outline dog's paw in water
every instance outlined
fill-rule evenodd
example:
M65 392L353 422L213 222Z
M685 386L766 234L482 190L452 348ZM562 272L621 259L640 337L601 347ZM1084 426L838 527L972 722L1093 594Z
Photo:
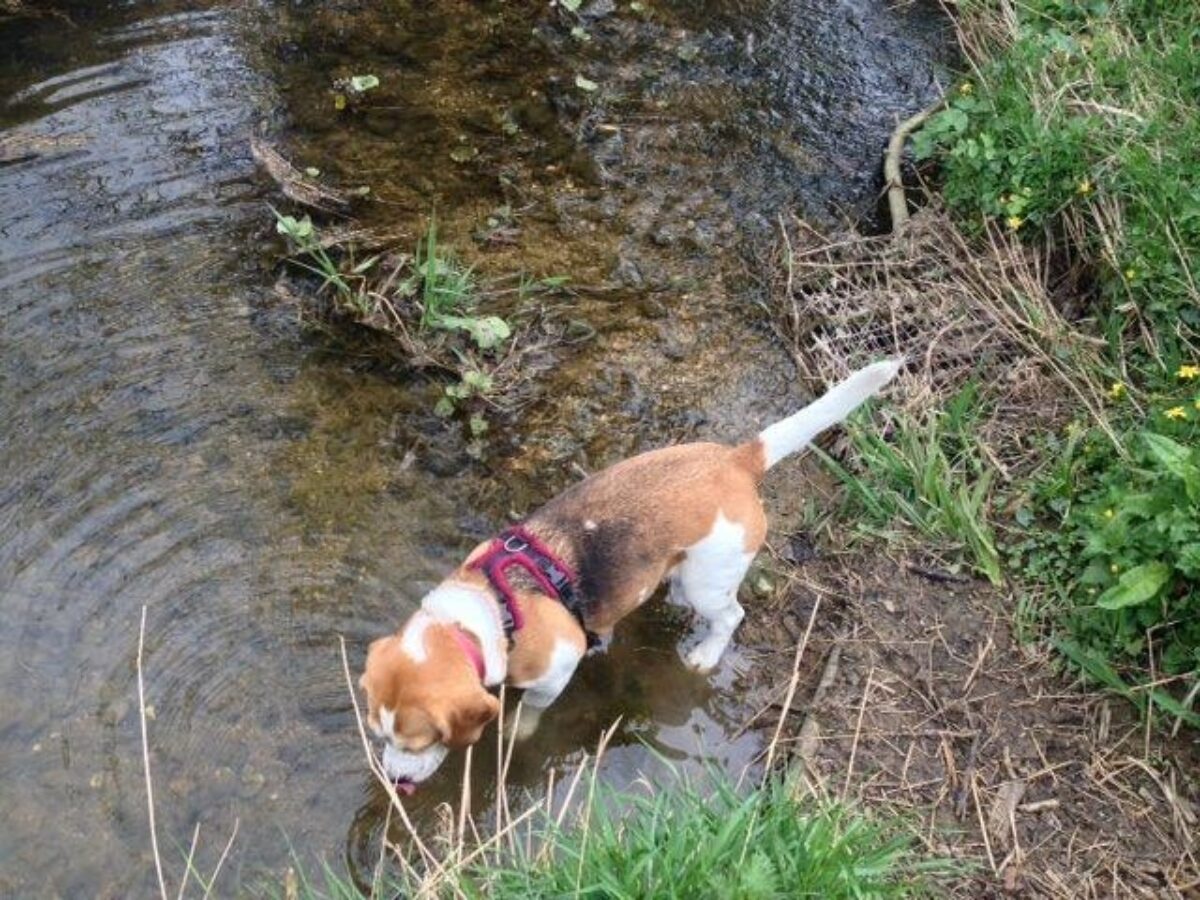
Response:
M504 724L504 736L506 740L521 742L531 737L537 732L543 710L538 708L523 705L518 707L517 712L506 720Z

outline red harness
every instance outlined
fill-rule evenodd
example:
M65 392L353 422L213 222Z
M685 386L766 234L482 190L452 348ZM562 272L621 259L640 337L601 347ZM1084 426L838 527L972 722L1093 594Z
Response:
M485 681L486 667L481 650L474 640L460 627L455 626L452 633L464 654L473 665L481 681Z
M587 636L590 647L595 637L584 625L583 612L575 591L576 578L572 570L543 543L523 526L514 526L497 536L485 552L471 564L471 568L481 570L499 596L504 630L510 641L514 633L524 626L524 617L514 591L506 575L507 570L514 566L524 569L543 593L558 600L576 617Z

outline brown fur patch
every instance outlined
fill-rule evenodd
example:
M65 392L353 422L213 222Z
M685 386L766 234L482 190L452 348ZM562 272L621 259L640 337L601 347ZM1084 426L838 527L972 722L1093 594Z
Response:
M360 682L368 696L368 720L374 728L380 724L380 708L391 709L395 715L395 741L402 749L417 752L438 741L453 747L474 743L485 725L499 714L499 701L484 689L473 666L455 640L448 625L436 624L427 627L425 635L426 660L414 661L402 648L401 632L378 640L370 644L365 670Z
M703 442L654 450L614 465L556 497L529 518L526 525L554 547L578 572L588 627L602 635L644 601L691 547L710 532L719 514L746 529L746 552L756 551L765 537L766 522L757 490L763 459L761 444L757 440L734 448Z

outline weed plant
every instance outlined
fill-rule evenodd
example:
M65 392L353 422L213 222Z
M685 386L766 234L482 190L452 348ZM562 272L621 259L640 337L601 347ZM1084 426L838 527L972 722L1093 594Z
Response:
M1085 257L1093 261L1103 301L1099 311L1109 335L1122 334L1133 324L1160 377L1179 364L1186 340L1200 327L1200 194L1196 150L1200 143L1200 5L1190 0L1094 0L1029 0L1013 6L1003 0L976 0L960 5L965 42L975 65L971 77L959 84L947 106L914 139L917 156L938 159L943 197L970 224L992 219L1021 234L1046 228L1053 237L1074 240Z
M299 218L275 212L277 233L285 236L296 250L292 263L320 279L317 294L330 298L323 316L346 319L392 336L415 367L441 369L458 379L446 387L433 412L447 418L462 412L471 438L471 451L479 456L481 439L489 427L484 414L499 393L496 372L503 367L511 349L506 345L513 333L510 323L500 316L482 314L478 306L500 294L517 292L520 302L535 293L559 289L566 279L529 280L522 275L516 290L481 289L472 271L439 242L436 219L432 221L411 255L374 255L358 263L353 245L343 245L331 252L309 216Z
M945 861L920 860L897 823L882 824L842 807L799 800L787 783L775 781L748 792L740 792L727 780L715 775L716 782L701 789L681 780L655 791L612 792L598 789L568 825L556 825L548 816L529 841L514 841L499 855L465 867L438 896L514 898L588 898L592 900L724 900L809 897L836 898L885 898L924 895L932 878L951 871ZM386 880L365 894L328 864L313 875L297 877L295 897L344 900L405 894L406 883Z
M978 386L971 381L939 411L931 412L920 418L898 416L886 438L865 421L866 412L857 413L846 426L857 461L851 469L822 454L822 458L849 491L856 521L880 529L899 519L909 522L927 537L961 543L975 568L994 584L1002 583L1000 561L989 517L989 501L993 472L982 460L973 428L981 415Z
M1103 414L1073 425L1067 434L1036 436L1041 456L1039 472L1012 490L1020 499L1003 532L1008 559L1023 585L1022 610L1035 612L1055 644L1082 672L1151 711L1156 707L1192 724L1200 676L1200 379L1196 336L1200 323L1200 172L1196 154L1200 141L1200 7L1192 0L1024 0L973 0L958 6L960 35L972 69L914 141L917 156L936 161L944 200L977 235L997 226L1050 247L1065 248L1088 267L1095 289L1087 314L1108 348L1102 371L1120 375L1111 385Z
M1200 412L1200 384L1192 367L1182 367L1176 390L1153 400L1144 424L1126 437L1127 456L1119 456L1111 442L1090 430L1075 428L1052 448L1053 460L1033 483L1028 502L1016 510L1016 526L1025 536L1011 541L1010 556L1017 571L1051 591L1064 632L1055 639L1059 649L1092 677L1144 707L1147 699L1173 717L1200 726L1200 717L1190 710L1194 690L1180 703L1171 693L1154 686L1142 692L1131 689L1139 682L1169 680L1188 684L1200 666L1200 416L1184 414Z

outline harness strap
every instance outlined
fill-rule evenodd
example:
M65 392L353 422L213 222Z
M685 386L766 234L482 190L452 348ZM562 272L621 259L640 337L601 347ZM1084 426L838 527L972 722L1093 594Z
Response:
M452 633L461 650L475 669L481 681L485 681L486 667L482 652L476 642L460 627L454 624Z
M576 581L573 571L543 543L525 528L518 525L501 532L482 556L473 562L471 567L482 571L500 597L501 617L505 633L511 643L514 633L524 627L524 616L505 572L513 566L518 566L526 571L543 593L558 600L578 621L586 636L589 648L600 641L584 624L583 611L574 589Z

